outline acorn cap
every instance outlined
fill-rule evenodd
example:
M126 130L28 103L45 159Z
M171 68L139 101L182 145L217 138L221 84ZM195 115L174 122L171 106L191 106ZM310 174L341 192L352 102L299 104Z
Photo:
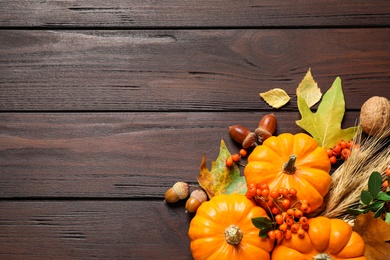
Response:
M173 189L177 195L180 199L186 199L184 198L188 197L189 191L189 185L187 183L183 182L177 182L173 185Z
M203 203L203 202L207 201L207 195L203 190L199 189L192 191L190 197L192 197L196 198L199 202Z

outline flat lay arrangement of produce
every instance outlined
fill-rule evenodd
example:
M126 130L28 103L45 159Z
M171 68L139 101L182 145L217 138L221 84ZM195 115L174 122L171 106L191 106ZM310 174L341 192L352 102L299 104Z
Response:
M389 212L389 188L390 12L389 0L191 0L0 0L0 259L47 260L105 260L278 259L348 259L387 260L390 249Z
M390 233L390 126L390 101L385 97L373 96L362 105L356 126L345 129L340 128L344 116L345 104L341 81L339 76L324 96L309 70L296 89L296 96L301 119L294 122L303 129L301 134L281 133L274 137L277 123L277 112L263 116L253 131L242 125L229 126L228 130L231 138L243 148L232 153L221 140L220 153L209 170L204 156L197 179L200 186L191 187L186 182L177 182L165 194L165 202L172 203L186 199L185 210L195 214L188 229L191 251L194 259L284 259L366 259L365 249L369 258L386 259ZM276 88L259 95L272 107L279 109L289 101L291 97L282 89ZM309 109L319 101L316 111ZM241 158L247 158L246 164L242 164Z

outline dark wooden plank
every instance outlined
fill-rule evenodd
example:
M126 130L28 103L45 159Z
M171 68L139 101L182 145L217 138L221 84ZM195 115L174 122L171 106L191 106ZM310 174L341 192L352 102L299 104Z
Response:
M0 259L7 259L184 259L191 259L187 232L191 216L185 212L183 203L171 207L162 201L129 201L0 201Z
M260 110L270 108L259 98L259 93L275 87L283 88L293 97L297 86L309 68L323 90L327 90L338 75L342 78L347 102L351 109L357 109L373 94L390 97L390 71L390 55L389 28L377 29L281 30L226 30L206 31L202 30L132 31L0 31L0 110L7 111L36 110L41 111L64 110L188 111L211 110L215 111ZM285 109L297 107L294 98Z
M40 113L36 114L0 113L0 196L4 198L54 197L59 198L99 197L122 198L163 198L165 191L177 181L185 181L195 184L202 156L206 155L209 167L218 155L220 142L223 138L231 152L238 152L240 147L231 140L227 127L236 124L240 124L254 130L264 113L242 113L110 113L52 114ZM297 133L303 131L294 122L301 117L298 112L275 112L278 120L277 134L285 132ZM353 126L358 116L358 112L347 112L343 128Z
M156 0L150 1L138 0L134 1L118 0L101 1L95 0L63 1L45 1L33 0L25 1L3 0L0 4L0 26L35 26L44 27L53 26L84 27L88 26L107 27L201 27L263 26L268 27L293 26L389 26L390 8L388 0L373 0L369 1L355 0L338 1L334 0L319 0L315 1L305 0L296 1L292 0L272 1L254 0L256 1L214 0L183 1L179 0L162 1Z

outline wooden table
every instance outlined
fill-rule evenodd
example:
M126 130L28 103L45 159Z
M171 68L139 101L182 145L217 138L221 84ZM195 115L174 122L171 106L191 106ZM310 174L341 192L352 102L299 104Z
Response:
M338 75L342 80L347 110L342 127L355 125L363 101L374 95L390 97L390 4L389 0L301 1L172 0L168 1L86 0L71 1L49 0L1 0L0 5L0 259L191 259L187 231L192 215L184 212L184 202L168 206L163 200L164 192L177 181L185 181L195 185L202 156L206 154L209 163L218 156L220 139L224 139L229 149L235 153L240 148L229 138L227 126L239 123L253 129L264 114L274 112L278 120L277 133L303 131L294 122L300 118L294 93L297 86L309 68L324 93ZM286 106L278 110L272 109L259 97L259 93L276 87L283 89L293 97Z

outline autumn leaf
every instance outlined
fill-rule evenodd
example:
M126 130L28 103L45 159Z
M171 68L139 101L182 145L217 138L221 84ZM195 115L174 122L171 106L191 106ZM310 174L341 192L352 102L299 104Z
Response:
M309 69L305 76L298 86L296 91L297 97L301 97L305 100L308 107L311 107L317 103L321 99L322 95L321 91L317 84L312 76L310 69Z
M319 146L326 148L332 147L340 140L351 140L359 130L359 127L352 127L345 129L341 129L341 124L345 111L345 102L341 84L341 80L338 76L329 90L324 95L315 114L311 111L304 98L298 96L298 108L302 118L296 121L296 124L312 135L313 138L318 142Z
M198 182L200 186L204 189L210 198L217 195L221 194L225 194L236 193L245 194L247 188L244 176L241 176L240 170L236 164L228 168L225 163L226 159L231 156L231 155L226 146L225 142L221 139L220 150L219 155L216 160L212 162L212 166L211 171L207 168L206 161L206 156L203 156L200 168L200 173L198 177Z
M372 211L368 213L357 216L354 222L354 230L361 236L365 243L365 255L367 259L374 260L379 259L377 260L387 259L390 251L390 224L385 222L380 218L374 218Z
M290 99L290 98L286 92L282 89L278 88L275 88L263 93L258 94L269 104L269 105L275 108L279 108L285 105Z

